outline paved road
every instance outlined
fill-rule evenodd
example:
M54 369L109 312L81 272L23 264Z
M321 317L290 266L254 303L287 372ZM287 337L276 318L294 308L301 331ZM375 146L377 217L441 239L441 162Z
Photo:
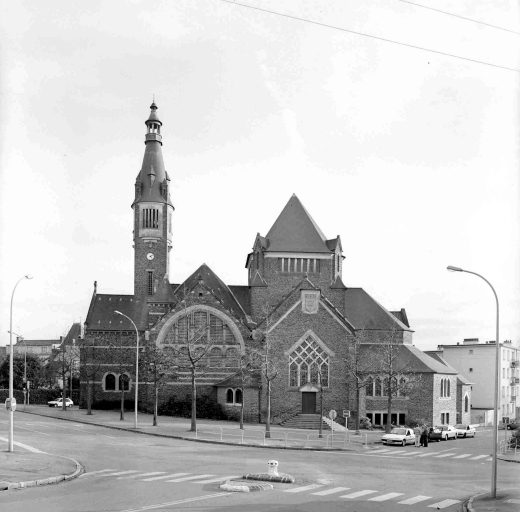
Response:
M389 512L443 510L452 512L461 508L461 503L470 496L489 489L491 470L489 451L491 431L480 431L476 438L430 444L429 448L379 446L359 452L336 452L332 453L246 448L160 438L40 417L20 415L16 420L16 440L47 452L74 457L86 467L86 473L76 480L58 485L1 493L0 509L21 512L88 512L95 511L134 512L147 510L248 511L329 511L340 510ZM220 480L250 472L266 472L268 459L279 460L281 471L291 474L298 479L294 485L278 484L275 490L248 494L222 492L219 488ZM520 465L499 461L499 487L513 487L520 479ZM0 417L0 429L4 429L4 417Z

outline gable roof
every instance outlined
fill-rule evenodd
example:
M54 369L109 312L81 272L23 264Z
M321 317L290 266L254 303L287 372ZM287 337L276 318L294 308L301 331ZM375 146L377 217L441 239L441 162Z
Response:
M404 308L400 308L402 309L399 311L391 311L390 313L393 315L405 325L408 327L410 327L406 312Z
M214 384L217 387L230 387L234 388L241 387L242 381L239 371L237 373L221 381ZM257 388L261 386L261 377L258 371L244 374L244 387L252 387Z
M242 305L237 299L229 287L204 263L182 283L178 285L174 292L177 298L181 300L193 290L199 284L206 288L222 305L226 309L237 317L243 319L247 324L252 322Z
M69 330L62 343L64 345L72 345L74 339L74 343L78 343L80 341L81 337L81 325L78 321L77 323L73 323L73 324Z
M460 383L464 385L469 385L474 383L470 381L466 378L466 377L459 373L458 373L456 369L450 365L443 359L442 354L440 351L425 351L424 353L431 357L435 360L441 363L447 367L457 372L457 378L460 382Z
M327 245L325 236L294 193L265 237L268 241L267 252L324 253L329 255L331 251Z
M361 288L348 288L345 292L345 316L357 329L374 330L386 330L411 331L411 329L400 320L393 315Z
M172 303L174 304L178 301L169 282L167 274L166 274L159 284L153 297L149 298L148 301L154 303Z

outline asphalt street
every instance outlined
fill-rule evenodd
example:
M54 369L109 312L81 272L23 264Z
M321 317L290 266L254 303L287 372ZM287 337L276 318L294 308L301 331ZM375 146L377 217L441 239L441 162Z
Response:
M16 415L15 440L49 453L71 456L85 466L86 473L77 479L56 485L0 493L0 510L23 512L88 512L93 511L134 512L148 510L239 511L396 511L461 510L462 502L474 494L489 490L491 474L490 450L491 430L479 430L476 439L464 439L430 444L428 448L372 446L360 452L318 452L268 449L221 445L155 437L37 416ZM295 476L296 484L275 484L275 490L253 493L226 493L219 489L219 484L227 479L247 473L267 472L267 460L279 460L279 470ZM499 461L499 488L514 487L520 479L520 465ZM2 432L6 426L6 417L2 415L0 421Z

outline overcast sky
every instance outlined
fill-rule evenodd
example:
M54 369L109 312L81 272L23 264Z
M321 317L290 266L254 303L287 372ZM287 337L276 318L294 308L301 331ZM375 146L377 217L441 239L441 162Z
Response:
M181 282L204 261L228 284L247 284L245 262L258 232L264 237L294 192L329 239L341 235L345 255L343 279L347 287L362 287L389 310L406 308L418 348L430 349L472 337L495 340L495 300L489 285L474 275L447 272L446 265L461 266L485 276L496 289L501 306L500 338L520 341L520 291L519 68L520 20L518 3L504 0L416 0L421 4L477 21L470 21L398 0L334 0L298 1L250 0L234 4L220 0L79 2L34 0L5 3L2 11L1 92L0 346L9 343L10 298L17 279L30 272L35 279L20 282L14 296L13 330L32 340L63 336L74 321L85 321L95 279L100 293L133 293L132 204L135 180L144 154L145 123L154 94L163 128L163 152L175 207L170 282ZM245 4L324 24L310 23L251 8ZM455 55L443 55L390 41Z

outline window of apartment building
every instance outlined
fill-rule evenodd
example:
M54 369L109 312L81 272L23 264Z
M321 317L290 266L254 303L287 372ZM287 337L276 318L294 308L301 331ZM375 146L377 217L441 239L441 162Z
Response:
M505 378L505 374L506 370L505 368L502 368L502 378Z
M510 356L511 354L509 350L507 350L507 360L510 361Z
M42 353L46 353L48 352L48 348L47 346L43 346L42 348L41 346L41 351Z
M500 396L505 397L505 386L502 386L502 395Z
M469 368L469 372L473 372L473 368L471 368L473 367Z

